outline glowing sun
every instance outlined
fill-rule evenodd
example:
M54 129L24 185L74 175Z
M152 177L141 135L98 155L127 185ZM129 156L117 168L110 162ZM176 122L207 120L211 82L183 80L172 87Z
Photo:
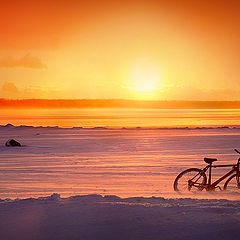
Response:
M152 68L148 68L144 67L146 68L136 68L132 70L131 77L132 85L131 89L136 92L143 93L151 93L155 91L156 91L159 86L159 83L160 79L159 74L157 70Z

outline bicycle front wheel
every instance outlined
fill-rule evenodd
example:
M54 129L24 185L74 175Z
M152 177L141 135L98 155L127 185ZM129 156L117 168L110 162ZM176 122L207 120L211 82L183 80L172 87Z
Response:
M237 190L239 191L240 189L240 184L237 180L237 174L235 174L229 178L226 182L224 186L224 190L233 191L233 192Z
M195 168L190 168L192 169L188 169L180 173L176 178L174 182L174 190L177 191L184 193L184 192L195 191L201 191L204 189L204 185L206 185L207 179L206 175L201 169Z

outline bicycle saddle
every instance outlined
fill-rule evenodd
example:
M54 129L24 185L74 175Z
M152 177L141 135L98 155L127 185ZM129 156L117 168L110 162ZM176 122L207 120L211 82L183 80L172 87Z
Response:
M217 161L217 159L213 158L204 158L204 161L209 164L210 164L215 161Z

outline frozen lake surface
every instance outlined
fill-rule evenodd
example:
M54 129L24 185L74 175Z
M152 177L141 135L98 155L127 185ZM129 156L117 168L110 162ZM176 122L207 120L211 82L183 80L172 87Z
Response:
M229 164L236 163L238 156L232 149L240 147L240 129L137 129L69 129L0 127L0 198L20 198L45 196L56 192L64 197L87 194L117 195L123 197L141 196L146 197L154 196L169 197L183 197L173 192L173 181L179 172L190 167L201 167L205 165L203 158L208 157L218 158L220 164ZM240 200L239 194L231 195L225 193L218 192L214 193L207 193L207 198L226 198ZM11 137L22 143L24 147L5 147L4 143ZM214 169L214 176L219 176L224 172ZM193 197L205 197L205 192Z
M202 167L206 164L202 161L205 156L218 158L221 164L228 164L235 163L238 157L232 148L240 148L240 129L225 128L221 129L93 129L68 129L13 127L0 127L0 226L1 238L9 240L59 240L76 239L94 240L99 239L110 240L114 239L121 240L129 239L136 240L184 240L188 239L201 240L208 238L212 240L219 240L238 239L240 223L240 194L219 191L182 195L173 192L173 182L177 174L184 169L191 167ZM22 143L24 147L5 147L4 144L9 138L13 138ZM222 175L221 171L214 171L214 176Z

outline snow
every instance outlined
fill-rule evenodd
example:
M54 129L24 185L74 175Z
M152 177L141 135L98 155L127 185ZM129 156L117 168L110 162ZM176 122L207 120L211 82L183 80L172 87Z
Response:
M99 240L142 240L153 240L210 239L239 239L240 215L240 192L231 193L218 191L212 192L191 193L186 195L180 194L173 191L173 181L179 172L190 167L205 167L203 157L217 157L219 164L229 164L236 163L238 156L232 149L240 147L240 128L164 129L118 129L96 128L92 129L76 128L64 129L56 127L31 127L25 126L17 127L10 125L0 127L0 199L0 231L1 239L40 240L63 240L68 239ZM6 140L12 138L22 143L23 147L16 148L3 146ZM222 168L219 172L213 172L215 177L219 177L222 173Z
M123 198L112 196L90 195L61 198L58 194L48 197L35 199L7 200L0 202L0 219L1 239L22 239L46 240L61 239L83 239L87 240L104 239L108 240L117 239L121 240L125 239L150 240L169 239L180 240L193 239L197 240L206 239L216 240L225 239L239 239L240 215L240 201L232 201L221 199L192 199L188 198L182 199L167 199L159 197L142 198L144 197Z

